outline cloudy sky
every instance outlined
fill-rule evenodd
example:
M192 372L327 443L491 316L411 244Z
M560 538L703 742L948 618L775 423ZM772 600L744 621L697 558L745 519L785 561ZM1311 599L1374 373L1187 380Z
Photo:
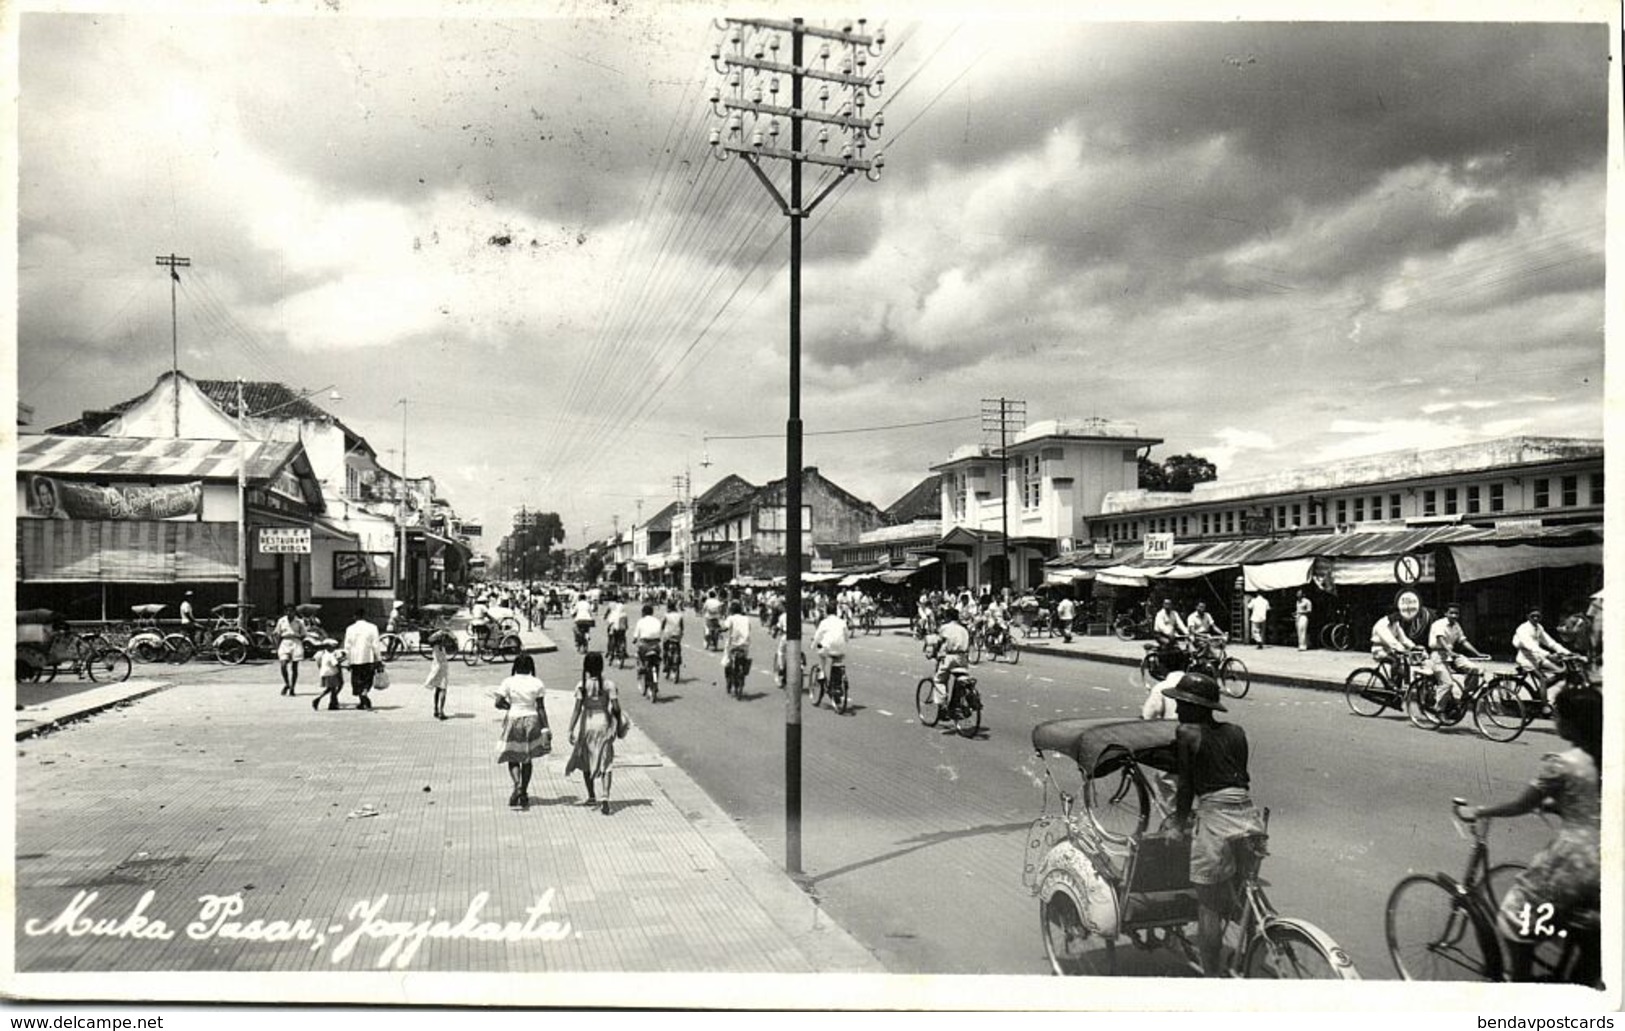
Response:
M1567 24L1069 22L1016 6L885 22L884 75L884 175L841 183L806 224L803 380L807 464L884 507L958 445L978 440L981 397L1025 399L1029 418L1107 415L1167 441L1153 457L1191 450L1238 477L1343 456L1525 434L1601 436L1609 51L1611 8L1537 8ZM519 503L562 512L572 546L662 507L686 467L700 490L731 471L759 484L784 474L788 222L745 166L710 159L711 9L642 3L419 8L420 17L369 18L364 7L270 3L152 14L28 12L12 18L20 40L17 389L40 429L143 392L170 364L170 284L155 255L189 256L178 290L179 365L193 377L270 379L344 394L330 408L398 468L404 421L410 474L432 473L459 511L487 522L490 546Z

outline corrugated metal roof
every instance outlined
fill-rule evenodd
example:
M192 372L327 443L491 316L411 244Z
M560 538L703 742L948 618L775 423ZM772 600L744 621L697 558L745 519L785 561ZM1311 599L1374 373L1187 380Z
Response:
M239 443L235 441L161 438L28 435L20 437L16 468L19 473L40 473L61 476L89 476L101 479L125 479L236 480ZM248 455L246 480L258 484L274 478L302 448L297 443L250 441L243 446Z

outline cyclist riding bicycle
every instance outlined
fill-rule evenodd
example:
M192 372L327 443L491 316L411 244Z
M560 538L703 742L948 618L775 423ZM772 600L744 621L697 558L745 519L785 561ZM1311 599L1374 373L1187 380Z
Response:
M653 614L653 604L644 603L641 608L641 615L632 635L640 674L647 664L658 671L661 645L664 627L664 622Z
M1378 666L1392 671L1388 681L1397 688L1404 686L1407 669L1406 655L1421 649L1407 636L1399 610L1395 607L1378 619L1373 625L1370 638L1371 654Z
M724 607L722 601L718 599L714 590L707 591L701 610L705 628L707 647L711 647L711 643L719 632L724 612Z
M1481 660L1489 658L1481 653L1467 640L1459 622L1460 606L1452 602L1446 607L1444 616L1432 624L1428 634L1429 668L1435 678L1437 686L1435 707L1442 707L1447 696L1459 700L1461 696L1461 688L1452 675L1453 671L1474 679L1482 675L1482 667L1463 656L1462 652Z
M1602 740L1603 701L1600 692L1590 688L1561 691L1555 703L1557 733L1573 747L1544 757L1535 778L1518 797L1499 804L1458 809L1463 820L1474 821L1481 817L1516 816L1539 811L1557 813L1561 821L1556 837L1531 859L1500 902L1497 925L1509 948L1513 981L1529 980L1532 952L1543 934L1566 933L1581 913L1594 915L1599 904ZM1597 971L1577 971L1581 983L1590 983Z
M961 676L968 672L966 660L970 645L970 634L959 621L957 611L949 605L941 613L942 624L937 631L931 656L937 660L938 666L934 676L933 703L940 706L946 701L948 713L956 712L959 700Z
M476 640L482 640L489 636L492 628L492 621L488 605L485 596L480 596L475 602L471 611L471 620L469 628L470 635Z
M678 664L685 627L680 606L674 604L669 606L662 620L660 635L662 650L662 666L666 671L674 668Z
M743 613L743 607L737 599L729 604L729 614L723 622L722 629L725 635L725 645L724 668L736 661L741 663L743 668L748 670L750 633L749 619Z
M619 644L624 654L629 621L629 615L623 601L618 597L611 602L606 618L607 635L610 652L615 652L615 646Z
M579 595L573 605L572 615L578 647L584 650L588 641L591 627L596 623L594 606L588 597L584 595Z
M1165 669L1171 672L1184 669L1188 662L1187 644L1191 635L1191 631L1175 609L1171 599L1164 597L1153 622L1153 634L1158 646L1157 650Z
M813 636L813 646L818 655L819 670L824 683L828 685L832 684L831 669L834 664L844 664L848 639L848 629L847 622L837 611L826 616L818 625Z
M1553 659L1552 655L1570 655L1575 654L1551 637L1542 626L1542 615L1539 609L1533 609L1527 614L1526 621L1517 628L1511 641L1516 651L1515 663L1519 668L1527 670L1544 695L1553 688L1546 674L1562 672L1563 665ZM1559 686L1546 700L1554 704L1557 696L1563 689Z

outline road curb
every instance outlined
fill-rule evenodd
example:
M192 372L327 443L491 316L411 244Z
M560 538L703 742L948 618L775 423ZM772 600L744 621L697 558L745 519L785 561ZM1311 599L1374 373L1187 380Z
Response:
M174 681L157 681L131 691L118 693L81 705L73 706L61 714L49 715L27 727L19 726L16 732L16 740L21 741L72 722L97 714L122 704L150 696L175 686Z

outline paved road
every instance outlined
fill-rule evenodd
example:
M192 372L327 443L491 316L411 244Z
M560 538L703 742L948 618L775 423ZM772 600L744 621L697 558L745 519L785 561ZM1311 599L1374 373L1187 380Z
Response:
M893 973L1046 973L1035 902L1020 883L1026 829L1040 808L1042 781L1027 736L1035 722L1066 716L1136 716L1143 694L1125 667L1027 653L1016 666L984 662L977 668L986 707L986 733L971 741L920 726L913 712L914 685L929 667L912 638L891 634L856 640L848 661L857 706L849 716L804 709L803 863L808 890ZM1382 908L1391 885L1412 868L1461 872L1468 845L1453 832L1446 803L1454 794L1480 800L1512 794L1558 740L1543 724L1509 746L1483 741L1469 727L1426 735L1393 715L1374 720L1354 717L1337 694L1257 684L1228 716L1246 727L1252 744L1255 797L1272 810L1272 857L1264 867L1272 898L1283 912L1313 920L1345 945L1366 977L1393 977L1382 938ZM658 707L636 698L633 671L622 674L638 724L719 803L774 860L783 861L784 699L770 676L773 641L758 629L751 689L741 701L724 696L718 656L688 646L684 681L665 687ZM1550 834L1536 819L1500 824L1492 840L1492 855L1524 859ZM1165 954L1130 955L1124 973L1177 973ZM540 663L545 677L568 676L577 659L568 648Z

